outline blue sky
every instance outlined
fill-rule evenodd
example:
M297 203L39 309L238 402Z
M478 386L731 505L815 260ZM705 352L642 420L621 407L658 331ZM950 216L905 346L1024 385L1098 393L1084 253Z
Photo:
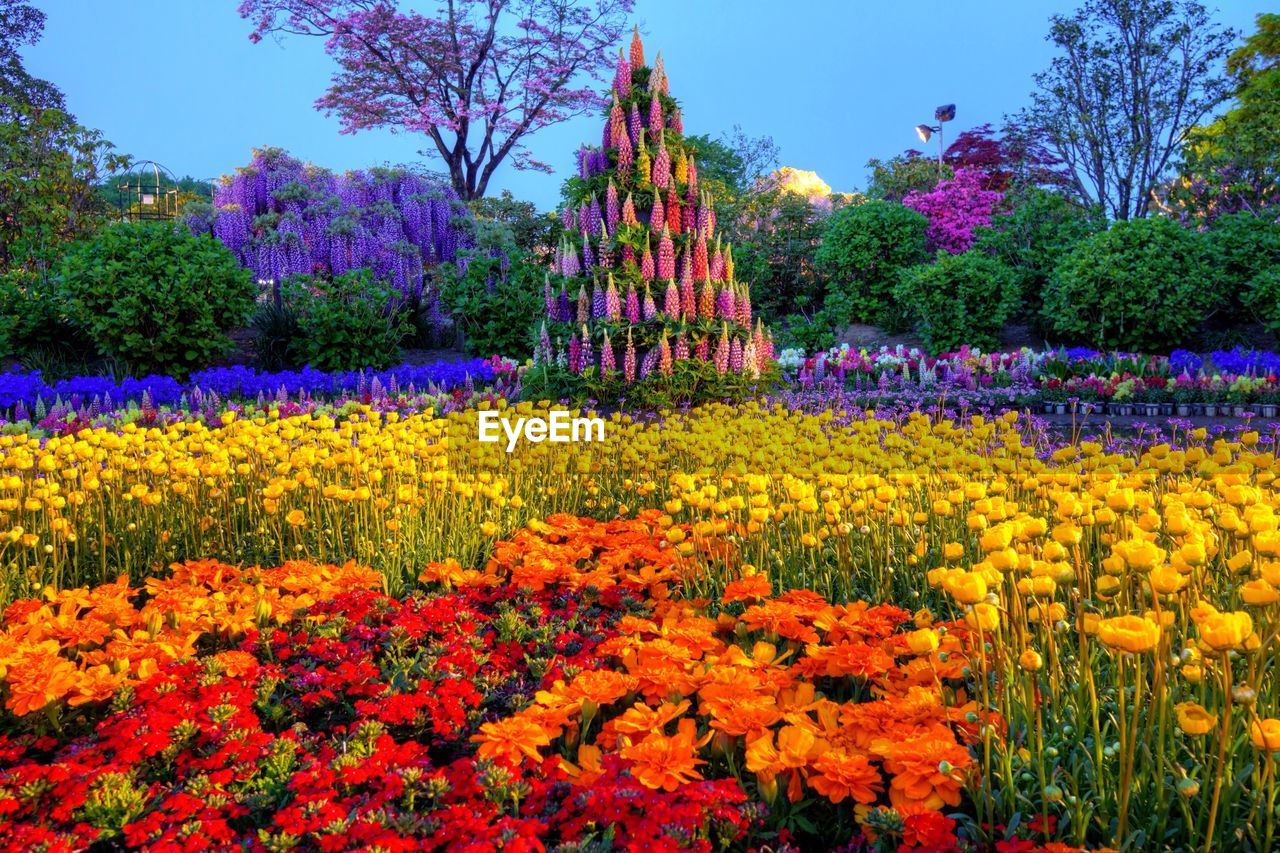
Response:
M750 135L770 134L780 146L783 164L815 171L838 191L863 188L868 158L890 156L918 143L912 129L944 102L959 104L952 133L1000 118L1026 104L1034 73L1046 66L1052 53L1044 38L1050 13L1073 9L1074 3L1030 0L914 0L908 3L850 0L637 0L635 16L645 37L647 57L662 49L674 96L682 102L686 132L718 134L738 124ZM338 120L312 108L334 69L319 39L297 38L251 45L234 0L33 0L48 16L44 40L23 53L29 71L60 85L81 122L99 129L124 152L157 161L179 174L206 178L223 174L248 161L253 146L278 145L301 158L335 170L420 161L425 138L380 131L340 136ZM507 188L545 209L553 206L579 142L599 139L599 119L592 115L546 129L529 140L534 155L557 169L555 175L500 169L489 192ZM1247 33L1266 0L1224 0L1216 4L1219 21Z

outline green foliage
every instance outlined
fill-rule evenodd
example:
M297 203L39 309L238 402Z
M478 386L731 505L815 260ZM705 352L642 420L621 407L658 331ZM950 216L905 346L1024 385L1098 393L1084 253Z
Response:
M509 190L503 190L499 197L486 197L473 200L467 205L478 226L496 229L497 235L491 238L514 245L522 252L535 256L539 262L549 263L560 229L559 221L554 214L539 214L533 202L517 200ZM484 236L478 236L478 242L484 242Z
M888 160L870 159L866 165L871 172L866 195L872 199L899 202L912 192L927 192L933 189L939 181L954 178L953 167L944 163L940 165L936 159L919 156L898 155Z
M208 236L196 236L169 223L136 224L120 222L103 230L94 239L72 246L61 265L61 289L70 317L83 328L98 350L136 373L164 373L180 376L222 354L229 346L225 332L243 323L253 305L256 289L250 275L221 243Z
M55 109L38 110L10 103L4 113L10 119L0 123L0 254L0 274L19 267L40 276L56 265L67 245L96 231L105 221L109 210L95 188L101 176L121 166L126 159L113 153L111 145L97 132L81 127L67 114Z
M1192 131L1185 152L1184 174L1215 184L1222 182L1222 176L1229 176L1219 203L1225 201L1229 207L1257 208L1268 201L1274 203L1280 196L1280 13L1264 13L1257 16L1257 31L1246 38L1227 58L1227 69L1233 85L1233 105L1213 121ZM1211 211L1193 211L1202 215Z
M480 356L499 355L522 359L532 355L535 322L544 315L544 297L545 267L529 255L513 248L507 253L494 257L484 252L473 252L466 262L466 273L460 272L455 264L441 266L441 301L463 331L466 350Z
M664 376L656 371L632 384L619 383L616 378L600 377L598 368L592 367L581 375L575 375L566 369L555 365L536 365L522 375L522 396L524 400L547 401L567 400L573 405L590 404L610 408L620 406L624 399L627 410L657 411L715 401L739 402L766 394L778 385L779 379L776 367L756 379L735 373L718 374L713 363L688 359L675 362L670 376Z
M892 291L903 269L925 261L928 257L925 234L928 223L924 216L900 204L884 201L873 201L840 209L829 218L815 260L818 271L828 279L827 300L839 293L840 305L848 311L839 321L873 323L892 329L902 326L900 313L892 298Z
M953 351L966 344L990 351L998 347L1000 330L1019 305L1019 293L1017 279L1013 271L999 261L980 252L971 251L956 255L941 252L934 263L906 269L893 292L897 300L910 306L926 348L935 353Z
M1080 242L1056 267L1045 293L1043 315L1049 328L1064 340L1089 344L1098 348L1156 352L1165 351L1186 341L1216 300L1211 255L1203 237L1163 217L1115 222L1110 229Z
M74 327L68 319L54 281L50 277L24 269L16 269L0 274L0 356L21 356L33 350L58 348L63 342L76 337Z
M812 310L821 303L823 287L815 265L815 258L826 221L825 213L798 194L786 192L771 192L757 200L759 207L769 205L770 209L757 211L759 226L753 229L742 229L733 248L736 279L750 283L753 307L767 317L778 317L789 312Z
M1280 335L1280 264L1258 273L1250 280L1242 297L1258 318L1273 334Z
M273 298L259 305L252 318L251 325L255 333L255 353L257 366L263 370L278 371L294 366L291 362L291 346L301 335L296 314L281 298Z
M1023 193L1021 203L1008 213L996 217L990 228L981 229L973 248L990 255L1014 273L1020 295L1022 311L1033 320L1038 320L1043 300L1043 292L1058 261L1080 241L1106 228L1106 220L1099 209L1084 209L1064 195L1039 188L1032 188Z
M305 364L324 371L355 370L367 368L384 369L394 365L400 357L400 347L409 331L406 313L401 310L398 290L388 283L375 279L371 271L359 268L333 278L289 277L281 287L281 299L296 324L296 335L287 345L287 362L294 364Z
M1250 284L1256 276L1280 265L1280 225L1274 212L1261 216L1245 212L1219 217L1206 236L1220 284L1220 291L1229 301L1228 307L1234 318L1242 319L1241 306L1259 313L1268 311L1271 306L1259 305L1253 300Z

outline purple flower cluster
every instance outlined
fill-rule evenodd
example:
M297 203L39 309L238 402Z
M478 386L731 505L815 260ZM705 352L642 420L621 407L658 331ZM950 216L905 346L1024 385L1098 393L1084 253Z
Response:
M444 362L427 365L403 365L383 371L326 372L309 368L273 373L240 366L209 369L192 374L185 384L165 375L117 380L105 377L76 377L47 384L39 371L0 373L0 412L13 415L13 420L21 420L45 407L65 408L69 413L82 413L90 417L124 404L172 406L212 397L224 400L360 397L381 393L391 395L429 390L448 391L471 383L488 384L506 367L496 359L474 359L463 362Z
M903 204L929 218L928 236L935 247L952 254L958 254L968 250L974 241L976 229L990 225L995 212L1003 200L1003 193L984 188L985 173L976 169L961 168L956 171L954 178L940 181L935 188L927 192L911 192L903 200Z
M455 262L459 251L474 242L466 209L452 188L403 169L376 168L339 175L302 162L277 149L256 149L252 162L218 184L214 192L214 210L212 216L187 220L193 231L212 233L263 281L279 282L288 275L338 275L353 269L369 268L379 278L393 283L412 302L422 301L426 269L441 262Z
M1280 354L1274 352L1246 349L1238 347L1229 350L1216 350L1206 354L1199 354L1185 350L1174 350L1168 357L1174 372L1194 375L1210 366L1218 374L1257 375L1280 374Z

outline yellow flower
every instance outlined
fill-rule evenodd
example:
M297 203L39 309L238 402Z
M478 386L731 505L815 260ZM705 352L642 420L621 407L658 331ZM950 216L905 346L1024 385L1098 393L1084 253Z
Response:
M1200 704L1192 702L1183 702L1174 706L1180 729L1185 733L1192 736L1201 736L1214 729L1218 722L1218 717L1210 713Z
M1145 540L1131 540L1117 543L1113 546L1113 553L1120 557L1131 570L1142 572L1148 572L1164 561L1166 555L1164 551L1153 543Z
M981 575L975 572L961 572L946 579L946 589L959 604L975 604L984 600L988 591L987 583Z
M1241 647L1252 633L1253 629L1251 616L1247 613L1238 611L1225 613L1212 613L1203 617L1198 624L1201 642L1215 651L1225 651Z
M1038 652L1032 649L1025 649L1019 657L1019 665L1026 671L1031 672L1035 672L1041 669L1043 665L1043 658Z
M1128 615L1100 620L1097 631L1100 640L1110 648L1132 653L1143 653L1152 650L1158 643L1161 630L1158 624L1141 616Z
M286 516L286 521L291 525L297 527L303 526L306 522L306 517L302 510L298 509L293 509Z
M1280 752L1280 719L1271 718L1257 720L1250 724L1250 739L1255 748L1272 752Z
M939 649L939 638L936 632L929 628L925 628L911 632L906 635L907 644L911 651L917 654L927 654Z
M977 631L992 632L1000 625L1000 614L998 608L994 605L986 603L980 603L972 606L965 616L966 623Z
M1280 601L1280 591L1278 591L1265 580L1257 579L1246 583L1240 589L1241 598L1248 604L1255 606L1266 606Z

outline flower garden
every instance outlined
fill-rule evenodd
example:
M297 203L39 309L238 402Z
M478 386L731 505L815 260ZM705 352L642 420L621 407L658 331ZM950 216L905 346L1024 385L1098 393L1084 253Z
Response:
M1110 224L1034 192L1014 206L1012 184L973 168L867 201L764 190L748 205L685 126L661 54L648 58L637 27L627 49L608 52L601 139L581 147L558 209L517 246L509 210L488 220L454 188L406 168L334 173L266 148L173 223L105 223L48 257L0 267L0 554L0 848L16 850L805 850L878 851L1273 850L1280 846L1280 679L1280 355L1265 345L1193 335L1218 310L1264 312L1280 261L1274 218L1165 233L1172 217ZM1237 241L1251 288L1161 335L1071 291L1109 263L1107 241L1210 255L1209 240ZM796 281L818 269L831 278L820 310L792 313L776 276L791 215L827 218ZM603 440L485 442L481 417L544 419L556 410L604 420ZM1040 249L1008 242L1035 206L1080 245L1047 274ZM1090 335L1050 322L1044 346L1003 345L1002 323L1039 314L1081 319ZM836 344L831 328L866 323L919 333L918 343ZM910 159L875 174L884 184L921 172ZM271 2L250 0L241 11L269 23ZM253 342L238 356L229 334L249 329Z

